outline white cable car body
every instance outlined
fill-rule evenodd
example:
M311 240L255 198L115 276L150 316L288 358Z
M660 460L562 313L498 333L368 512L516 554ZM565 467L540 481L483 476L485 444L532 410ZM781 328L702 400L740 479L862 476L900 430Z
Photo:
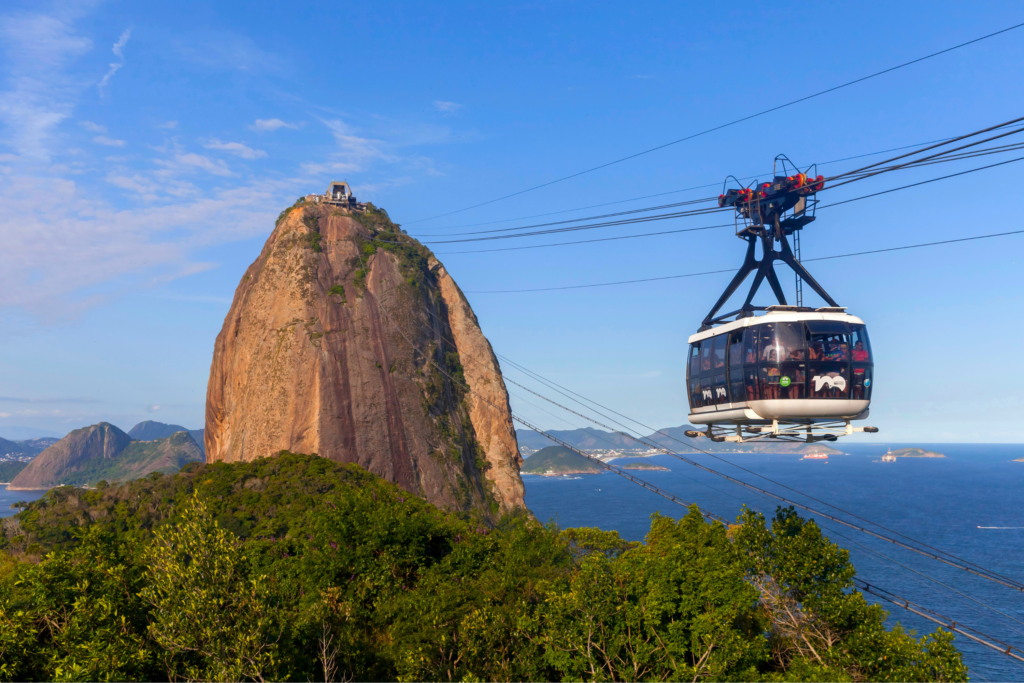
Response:
M706 435L716 441L749 441L769 438L808 441L833 440L857 431L878 432L875 427L854 427L850 422L868 417L873 383L874 359L864 322L838 305L799 262L799 230L814 220L815 193L825 185L822 176L812 179L808 173L775 176L772 182L729 191L719 197L719 205L737 209L737 235L748 242L745 261L702 324L701 330L689 338L687 385L691 424L705 426L705 432L689 431L688 436ZM775 261L783 261L796 272L797 306L788 305L774 268ZM739 309L719 316L719 310L752 272L756 274L745 301ZM768 282L780 304L766 307L754 306L751 301L764 280ZM802 283L806 283L830 305L821 309L802 306ZM792 252L787 237L793 237L798 252ZM763 256L759 261L755 255L758 243Z

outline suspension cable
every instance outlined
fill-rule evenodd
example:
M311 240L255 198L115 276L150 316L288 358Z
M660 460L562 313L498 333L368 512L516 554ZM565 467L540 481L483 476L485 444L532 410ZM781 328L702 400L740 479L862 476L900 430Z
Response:
M854 581L860 591L869 593L885 601L900 607L930 621L992 649L1020 662L1024 662L1024 652L1020 648L1014 647L926 608L911 602L862 579L854 578Z
M473 209L517 196L559 183L681 143L798 104L851 86L941 55L1019 28L1024 24L1020 23L980 37L856 79L847 82L735 120L666 143L547 182L456 210L409 222L408 224L423 222Z

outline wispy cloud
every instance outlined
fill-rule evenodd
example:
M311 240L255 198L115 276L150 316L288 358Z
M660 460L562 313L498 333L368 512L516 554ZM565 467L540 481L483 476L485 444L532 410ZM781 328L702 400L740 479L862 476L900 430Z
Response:
M295 181L252 179L243 184L203 192L193 189L191 196L165 201L170 189L179 184L174 173L203 166L200 155L177 154L168 161L169 165L151 174L129 173L108 175L106 182L133 192L149 193L161 200L148 207L122 210L96 198L94 192L84 192L72 180L14 172L0 176L0 242L11 257L0 271L0 310L4 319L21 310L43 325L66 319L121 294L141 288L162 286L172 280L212 268L212 264L194 261L190 254L206 245L223 244L265 233L285 201L305 186Z
M300 124L291 124L276 118L271 119L257 119L253 124L248 127L252 130L262 132L272 132L282 128L295 129L300 128Z
M187 60L207 68L232 69L255 73L278 72L282 71L282 62L278 57L261 49L248 37L228 31L206 30L198 31L178 41L177 50Z
M88 131L100 134L104 134L107 132L107 128L105 127L90 121L83 121L79 124Z
M329 154L324 160L302 164L302 171L309 176L320 176L331 174L366 172L384 167L388 169L387 177L380 179L365 178L360 184L361 193L413 183L416 176L438 174L432 158L406 151L423 145L438 144L450 140L450 131L444 127L418 125L411 127L375 120L375 129L371 135L341 119L321 119L322 123L329 129L337 145L337 150Z
M267 156L266 152L252 148L241 143L235 142L223 142L218 139L213 139L203 142L203 148L210 149L225 151L245 159L253 160Z
M8 130L6 143L22 155L38 159L49 159L56 126L71 115L74 104L74 96L83 86L67 77L64 67L72 60L91 49L91 41L76 34L71 26L60 18L32 13L13 13L0 17L0 38L6 54L5 64L10 88L0 94L0 118Z
M104 76L97 86L101 94L109 84L114 75L124 66L125 62L123 51L131 35L132 28L130 27L123 31L118 41L112 47L112 52L118 59L118 61L110 64L108 72Z
M448 113L453 113L464 106L455 102L441 101L435 101L434 104L438 111Z
M169 159L156 160L156 164L164 168L161 172L164 176L188 170L201 170L219 176L231 176L232 172L224 161L214 159L195 153L176 153Z
M127 143L123 140L115 139L105 136L101 135L93 138L93 142L103 145L117 147L122 147Z
M178 128L178 121L172 120L157 125L155 128L169 130Z

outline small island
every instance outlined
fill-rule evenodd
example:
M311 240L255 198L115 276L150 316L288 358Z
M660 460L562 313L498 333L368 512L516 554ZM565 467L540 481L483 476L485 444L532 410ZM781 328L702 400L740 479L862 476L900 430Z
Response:
M1013 462L1024 462L1024 457L1020 458L1013 460Z
M550 446L542 449L531 455L524 463L520 473L544 476L557 476L577 474L598 474L605 470L595 463L562 446Z
M946 456L940 453L929 451L919 448L904 448L902 449L892 450L886 454L899 458L945 458Z
M621 469L628 470L660 471L670 471L669 468L650 463L635 462L625 463L627 464L618 465Z

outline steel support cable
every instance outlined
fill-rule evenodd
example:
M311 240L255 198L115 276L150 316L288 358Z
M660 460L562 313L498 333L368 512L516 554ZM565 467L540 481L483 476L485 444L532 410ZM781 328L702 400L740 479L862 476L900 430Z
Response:
M429 244L447 244L488 241L524 237L532 237L632 224L643 223L682 217L695 216L731 211L733 207L722 207L647 216L600 223L519 234L449 240L430 241ZM1024 156L1013 159L942 176L911 184L817 207L820 210L881 195L993 168L1023 160ZM382 243L403 244L397 241L378 240ZM562 246L571 242L551 246ZM535 245L539 248L548 245ZM632 236L623 236L627 239Z
M950 151L928 161L920 160L915 160L899 166L899 168L915 167L965 159L1016 150L1024 146L1024 142L1014 142L1008 144L956 152ZM863 174L853 174L853 176L843 176L846 177L867 177L868 171ZM896 165L888 167L883 167L887 169L895 169ZM1017 132L1024 131L1023 127Z
M466 232L462 233L449 233L438 236L455 236L511 232L536 228L567 224L646 212L671 208L711 202L716 201L717 197L704 198L635 209L606 214L552 222L498 229Z
M911 184L850 199L832 203L818 208L818 210L841 205L894 192L935 182L1001 166L1024 160L1024 157L1018 157L1013 159L948 175Z
M734 228L736 223L728 223L715 225L639 234L583 240L576 240L569 242L565 242L490 249L446 252L434 252L440 255L477 253L487 253L518 250L545 248L560 246L583 244L610 241L676 234L724 228Z
M1020 662L1024 663L1024 651L978 631L965 626L949 618L907 600L862 579L854 578L855 585L858 589L918 615L951 631L955 632Z
M821 181L828 184L818 192L835 189L867 178L886 173L926 165L929 160L938 163L943 163L972 157L962 157L954 154L959 151L971 148L1024 131L1023 127L981 140L978 140L956 148L942 151L932 155L889 166L883 166L872 171L867 169L890 163L906 157L914 155L952 143L944 142L937 145L879 162L871 166L825 178ZM971 137L1016 123L1024 119L1024 117L961 136L953 141ZM742 203L748 205L753 204L760 200L754 200ZM968 171L983 170L989 167L982 167ZM834 181L848 179L843 182L838 183ZM832 205L827 205L817 208L825 208ZM942 178L938 178L928 182L933 182Z
M1024 23L1020 23L924 56L815 93L699 132L603 164L522 190L463 208L426 218L411 221L407 224L419 223L462 212L514 197L562 182L696 138L810 100L941 55L1022 27Z
M704 198L607 214L517 227L457 233L447 233L439 236L449 237L454 236L512 232L614 217L715 201L715 197ZM865 171L863 176L854 179L858 179L921 164L925 161L953 154L954 152L976 146L1003 137L1024 131L1024 129L1019 129L950 150L946 150L922 159L916 159L894 167L886 167L872 171ZM920 150L879 162L869 169L948 144L948 141ZM1009 125L1024 119L1022 118L952 139L953 141L960 140ZM865 169L860 169L848 172L825 178L826 183L860 174ZM828 187L832 189L854 181L849 179L847 182ZM425 240L429 242L444 243L432 240Z
M706 275L726 273L734 273L736 268L728 268L719 270L677 275L580 285L514 290L465 290L465 293L484 294L527 293L579 289L613 286L702 276ZM836 255L803 259L802 263L867 255L927 247L1013 235L1022 234L1024 230L1012 231L925 243Z
M870 553L900 567L905 570L921 577L926 580L944 588L1000 616L1024 626L1024 622L998 609L924 573L900 562L855 540L828 526L821 524L820 526L835 535L860 548L862 552ZM1012 626L1008 627L1019 635L1024 635L1023 631Z
M988 156L995 154L1003 154L1024 149L1024 142L1017 143L956 154L928 161L916 162L892 170L900 170L920 168L927 166ZM855 179L862 179L858 177Z
M596 223L584 225L533 231L528 233L493 235L485 237L465 238L450 240L424 240L424 244L445 244L486 241L539 236L621 225L683 217L696 216L734 211L732 207L715 207L674 212L649 216Z
M530 219L602 207L685 192L721 186L721 181L708 184L626 199L538 214L478 223L435 228L435 230L449 230L490 225ZM952 138L941 139L909 145L822 162L818 162L816 166L823 166L850 160L916 147L952 140ZM442 236L455 233L425 233L417 231L417 235L424 236ZM767 174L763 173L739 178L738 181L751 180Z
M971 133L937 142L937 143L924 149L917 150L853 170L835 177L837 178L846 175L858 174L871 169L877 166L890 163L906 157L912 156L956 142L971 137L1002 128L1024 121L1024 117L1020 117L1000 124L976 131Z
M881 167L867 172L853 172L831 179L833 182L828 189L834 189L881 174L918 166L933 160L942 162L959 160L960 157L950 155L1002 138L1024 132L1024 128L1019 128L1008 132L982 140L917 159L913 159L902 164ZM843 182L835 183L834 180L839 180L849 178Z

